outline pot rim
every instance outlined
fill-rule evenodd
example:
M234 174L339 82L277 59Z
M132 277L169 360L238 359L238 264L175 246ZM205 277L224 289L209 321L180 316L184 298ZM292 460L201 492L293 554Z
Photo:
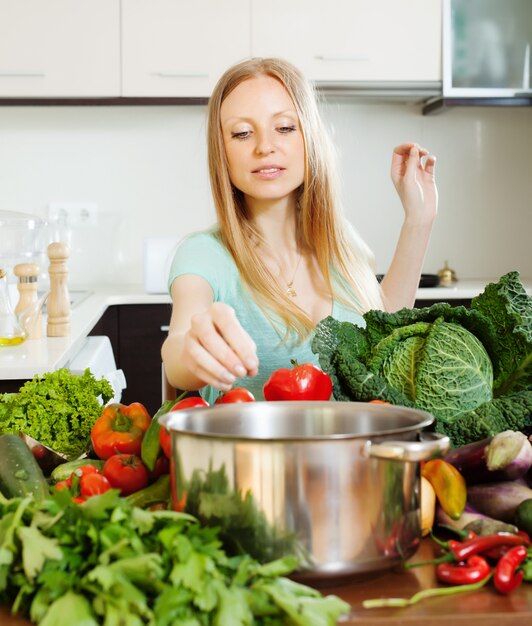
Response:
M214 405L209 407L198 407L185 410L167 412L158 418L159 423L172 433L207 439L254 442L303 442L365 440L372 438L386 437L421 431L434 422L434 416L423 410L394 405L380 404L373 404L365 402L306 401L285 401L267 402L258 401L247 403L238 403ZM189 419L196 419L202 415L208 415L212 418L216 417L215 413L224 416L228 414L235 414L236 410L245 417L245 413L253 414L260 410L265 405L276 410L288 409L297 411L305 408L320 409L331 408L331 404L341 404L344 409L360 410L362 408L370 414L381 415L392 411L419 418L419 421L405 426L384 429L361 433L343 433L308 435L287 435L273 436L256 434L250 435L237 433L217 432L212 428L208 431L204 431L182 426Z

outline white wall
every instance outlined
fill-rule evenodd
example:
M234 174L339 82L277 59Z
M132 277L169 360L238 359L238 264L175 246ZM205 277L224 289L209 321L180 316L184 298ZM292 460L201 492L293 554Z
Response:
M24 211L46 217L49 202L92 201L99 206L99 227L75 232L72 240L71 285L124 283L139 284L143 283L143 242L146 237L178 237L214 222L206 164L204 106L108 107L61 107L0 107L0 209ZM328 102L323 112L332 130L338 148L346 213L375 252L378 272L384 272L390 260L403 214L388 174L392 147L400 142L415 140L438 156L437 171L440 196L440 213L423 271L435 273L447 259L460 278L493 278L516 268L526 280L532 278L531 232L532 228L532 108L455 108L434 116L422 116L418 105Z

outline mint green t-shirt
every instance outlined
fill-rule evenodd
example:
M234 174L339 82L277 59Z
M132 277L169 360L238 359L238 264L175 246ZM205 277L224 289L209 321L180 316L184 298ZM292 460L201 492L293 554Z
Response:
M238 379L233 387L244 387L251 391L257 400L263 400L263 387L272 372L282 367L290 368L292 359L302 363L312 363L319 365L317 355L311 351L312 335L303 341L296 337L283 342L283 333L274 327L244 287L235 263L232 257L216 236L216 230L194 233L181 242L176 252L170 269L168 286L170 291L174 279L181 275L192 274L200 276L206 280L212 288L215 301L223 302L233 307L242 326L256 343L259 362L258 376ZM365 323L361 315L345 307L338 302L333 301L332 316L339 321L348 321L364 327ZM211 405L217 397L220 391L208 386L200 390L202 397Z

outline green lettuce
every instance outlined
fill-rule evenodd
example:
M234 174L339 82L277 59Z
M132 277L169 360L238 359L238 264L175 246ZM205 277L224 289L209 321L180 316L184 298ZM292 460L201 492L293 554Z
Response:
M110 400L114 394L111 384L104 378L97 380L88 368L82 375L77 375L64 368L40 376L36 376L21 387L18 393L0 395L0 433L23 433L72 460L88 450L92 426L101 413L103 404Z
M380 399L394 404L419 408L433 413L440 430L464 416L464 422L489 415L490 425L496 416L494 428L507 424L509 415L517 415L515 422L523 428L530 423L530 411L526 409L532 399L532 299L526 293L516 272L510 272L496 283L488 285L482 294L472 301L471 307L453 307L447 303L438 303L430 307L405 309L392 313L373 310L364 315L365 328L329 317L318 324L312 346L313 351L318 354L320 366L332 378L334 399L344 401L365 401ZM504 398L504 402L495 402L495 398Z

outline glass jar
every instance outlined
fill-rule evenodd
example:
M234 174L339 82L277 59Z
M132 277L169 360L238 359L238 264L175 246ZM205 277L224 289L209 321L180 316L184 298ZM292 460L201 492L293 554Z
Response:
M23 342L26 337L26 334L12 308L8 291L6 270L0 269L0 347L4 347L17 345Z

